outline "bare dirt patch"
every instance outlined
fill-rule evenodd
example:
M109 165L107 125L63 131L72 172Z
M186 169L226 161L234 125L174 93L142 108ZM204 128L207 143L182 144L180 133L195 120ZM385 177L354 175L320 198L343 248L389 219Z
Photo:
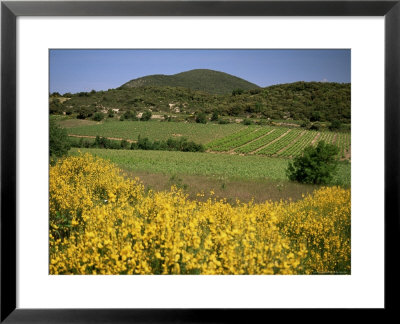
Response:
M275 125L280 126L296 127L300 127L300 125L298 124L283 122L277 122L279 123L274 123Z
M332 141L332 144L336 144L337 139L338 135L339 134L335 133Z
M62 103L71 99L72 98L67 98L61 97L63 98L56 98Z
M345 160L351 160L351 147L350 145L348 150L345 150Z
M235 204L237 199L243 202L248 202L252 200L256 203L262 203L268 200L276 201L285 200L290 200L295 201L303 198L302 196L312 192L320 186L316 185L306 185L287 181L257 180L239 180L193 175L182 175L178 174L170 175L155 173L124 171L124 175L130 178L134 178L138 177L144 185L146 190L162 191L169 190L173 184L183 190L184 194L188 194L189 199L201 201L205 201L210 198L225 199L228 203ZM199 197L197 194L203 192L204 196ZM210 194L211 190L215 194Z
M321 133L318 132L314 138L311 142L311 145L315 145L315 144L320 136L321 136Z

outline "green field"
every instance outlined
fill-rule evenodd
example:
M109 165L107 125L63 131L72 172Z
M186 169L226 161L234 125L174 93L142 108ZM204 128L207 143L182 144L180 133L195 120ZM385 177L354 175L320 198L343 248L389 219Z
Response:
M204 144L209 151L218 152L226 152L239 154L262 155L286 158L291 158L300 154L306 146L314 145L321 140L339 147L339 159L351 160L350 148L351 138L350 133L306 130L299 128L290 128L286 127L246 125L236 123L223 125L211 123L205 124L193 123L149 121L150 122L109 120L100 122L72 119L59 119L57 123L66 128L69 135L84 136L99 136L117 139L137 140L138 136L147 137L153 141L184 137L199 144Z
M67 129L68 134L91 136L98 136L136 140L138 136L147 137L151 140L165 140L171 137L179 138L180 137L186 137L189 141L193 141L200 144L205 144L215 139L227 136L238 131L245 126L238 124L228 124L224 125L214 124L204 124L177 122L167 122L151 121L147 122L133 121L122 121L112 120L94 124L70 126L71 122L65 120L58 123Z
M147 189L166 190L172 185L180 186L191 198L198 199L196 193L213 190L217 197L224 198L233 203L238 199L245 202L253 199L257 202L268 200L292 199L297 200L321 186L315 185L306 185L288 181L286 170L291 158L300 154L307 145L315 145L319 139L338 146L341 160L350 160L350 133L305 130L300 128L235 124L222 125L211 123L207 124L151 121L146 122L109 120L98 123L91 121L63 118L58 118L58 123L66 128L69 135L90 136L86 141L93 141L96 135L119 141L121 139L137 141L138 136L147 137L151 140L163 140L184 137L194 142L204 144L208 152L204 153L197 153L173 151L129 150L121 150L86 148L71 148L70 155L87 152L115 163L130 177L139 177ZM347 188L351 186L351 163L343 161L339 163L336 175L330 185L339 185ZM79 142L79 137L71 137L72 141Z
M248 156L204 153L177 152L165 151L121 150L89 149L82 149L71 149L71 153L75 154L79 151L83 152L88 152L99 157L110 160L126 170L153 173L158 173L166 175L176 175L174 174L208 176L226 178L234 180L263 180L288 181L285 172L289 160L280 158L270 158L263 156L252 155ZM338 165L338 171L333 183L341 185L346 187L350 186L350 176L351 164L343 162Z
M235 133L231 134L223 138L220 138L210 142L206 146L210 151L219 152L235 152L241 154L253 154L277 157L290 158L300 155L306 146L315 145L320 141L335 145L339 148L338 158L350 160L350 142L351 140L350 133L346 133L323 131L319 132L297 128L273 127L269 126L259 127L252 126Z
M167 151L120 150L71 148L70 154L88 153L111 161L116 164L131 178L139 178L146 188L158 191L169 190L171 185L175 185L183 190L191 199L200 200L205 200L210 197L210 192L213 191L216 198L225 199L230 203L235 204L237 199L243 202L252 201L259 203L269 200L277 201L284 200L291 200L295 201L321 187L320 185L309 185L288 181L285 172L289 159L273 158L257 155L244 156L240 155ZM338 171L332 183L350 188L351 164L347 162L341 162L338 167ZM205 193L200 198L197 193Z

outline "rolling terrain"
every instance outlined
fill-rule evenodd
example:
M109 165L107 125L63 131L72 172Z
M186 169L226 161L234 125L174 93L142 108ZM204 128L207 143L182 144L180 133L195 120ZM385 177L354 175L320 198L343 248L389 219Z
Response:
M277 85L261 88L242 79L220 72L208 70L194 70L170 76L160 75L148 76L130 81L117 88L103 91L80 92L75 94L67 93L62 95L55 93L50 96L50 114L67 114L83 119L92 119L95 113L107 114L111 111L114 115L121 116L128 112L129 118L137 116L145 111L151 111L153 115L159 118L171 118L178 121L194 121L196 115L201 113L221 119L248 118L260 120L278 119L289 121L302 121L306 123L313 123L338 121L344 124L349 124L351 120L350 106L351 100L351 89L350 84L323 82L298 82Z
M305 147L324 141L339 148L338 158L341 162L332 184L350 187L351 145L350 122L351 85L325 82L298 82L275 85L263 88L239 78L222 72L198 69L171 75L151 75L129 81L117 88L104 91L81 92L73 94L51 94L50 99L50 117L66 130L75 147L71 152L86 151L114 162L126 171L129 176L139 176L147 187L166 191L171 184L180 186L189 195L211 187L222 198L248 200L252 197L258 201L269 199L300 199L304 193L310 193L316 187L290 183L285 173L289 161L302 153ZM134 147L140 137L151 142L184 139L204 146L203 153L173 152L160 149ZM113 149L97 148L93 145L99 137L111 141ZM150 112L149 121L140 120L145 112ZM336 128L331 127L336 122Z
M152 75L139 78L130 81L120 86L123 88L133 88L149 86L154 87L181 87L213 94L229 94L236 89L250 90L259 88L259 86L237 77L223 72L216 71L205 69L196 69L172 75Z

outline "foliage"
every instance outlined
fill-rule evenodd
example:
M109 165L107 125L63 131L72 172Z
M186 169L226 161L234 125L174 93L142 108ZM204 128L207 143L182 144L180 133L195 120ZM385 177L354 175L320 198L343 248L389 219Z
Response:
M300 125L300 127L305 128L310 128L311 124L312 123L308 120L303 120Z
M160 141L156 141L152 142L147 137L143 138L139 136L137 142L131 144L131 149L154 150L180 151L185 152L203 152L206 150L202 144L197 144L184 138L175 139L171 138L165 141L164 140Z
M218 122L218 124L229 124L230 123L228 119L219 119Z
M243 94L244 90L242 89L233 89L232 92L232 96L235 96Z
M243 124L246 125L252 125L253 123L251 119L246 118L243 120Z
M349 124L351 120L351 95L350 84L322 82L298 82L271 86L263 88L251 89L241 88L240 95L232 95L232 91L237 92L235 87L224 93L216 94L202 90L196 90L190 87L192 83L203 82L203 79L190 79L190 73L185 82L178 86L164 81L159 84L155 83L139 82L135 87L124 86L106 91L98 91L92 94L85 95L81 93L68 95L69 100L64 102L62 107L52 110L52 113L59 113L69 110L77 114L79 118L87 118L91 116L97 111L114 108L121 109L119 114L123 114L127 111L144 112L150 109L155 113L159 111L161 115L175 113L174 109L179 109L179 114L184 116L202 111L209 115L218 109L218 116L238 116L245 117L250 115L258 118L288 120L310 120L314 122L330 123L336 120L344 124ZM66 94L59 98L67 98ZM125 115L125 119L132 118Z
M337 187L323 188L295 203L282 202L278 203L266 202L261 204L239 203L235 206L211 198L204 202L190 200L174 186L169 192L145 192L143 186L136 180L126 179L117 168L108 162L89 155L82 155L65 159L50 168L49 203L49 274L274 274L350 274L351 243L350 238L350 191Z
M123 117L123 119L120 118L121 121L126 120L130 120L135 121L139 120L136 114L136 112L132 111L129 109L120 117Z
M77 109L77 118L80 119L84 119L94 116L92 115L96 112L96 108L92 107L83 106L79 106Z
M58 126L55 121L50 119L49 126L49 154L51 158L58 158L66 155L71 147L66 130Z
M92 119L95 121L100 121L104 119L104 114L101 112L97 112L93 115Z
M49 105L49 113L52 114L62 114L64 109L63 104L57 99L51 97L53 96L50 96L51 99Z
M309 130L313 130L317 131L321 129L322 127L321 123L317 122L313 122L309 127Z
M119 143L121 142L113 141L104 137L96 136L95 140L92 146L91 147L103 148L108 149L118 149L122 148L122 145Z
M148 110L147 110L144 112L143 113L140 119L142 121L148 121L150 120L152 116L152 112Z
M340 121L338 120L333 120L330 125L329 128L329 129L333 131L338 130L340 130L342 125Z
M122 85L122 89L132 87L155 86L183 87L199 91L207 92L213 94L226 94L237 88L246 89L246 90L251 89L258 88L258 86L240 78L222 72L204 69L196 69L172 75L151 75L132 80Z
M214 110L213 112L210 120L213 121L218 121L219 119L219 115L218 111Z
M123 149L128 149L130 148L130 144L129 142L125 140L121 140L120 145L122 150Z
M306 148L301 156L294 158L293 162L289 162L287 172L288 178L292 181L296 181L302 183L327 184L331 181L337 166L337 161L336 156L339 151L337 147L331 144L327 144L323 141L320 141L316 147L310 146Z
M203 112L201 112L197 114L195 118L196 123L200 123L205 124L207 123L207 117L205 113Z
M131 143L124 139L120 140L110 139L104 137L96 136L95 140L92 143L90 140L81 138L77 141L71 139L71 146L78 148L93 148L112 149L116 150L120 149L143 150L162 150L171 151L194 152L203 152L206 150L202 144L198 144L192 141L189 141L185 138L173 139L175 138L170 138L166 140L156 141L152 141L148 138L139 136L137 141Z

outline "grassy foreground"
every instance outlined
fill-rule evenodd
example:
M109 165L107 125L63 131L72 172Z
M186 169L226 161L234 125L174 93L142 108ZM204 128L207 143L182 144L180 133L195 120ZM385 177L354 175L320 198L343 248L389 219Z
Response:
M205 202L189 200L180 190L174 188L169 191L146 193L140 183L122 176L119 169L107 161L87 154L65 158L50 168L50 184L49 188L50 216L49 240L50 244L50 274L328 274L350 274L350 191L339 187L323 188L297 202L266 202L262 204L246 203L233 206L223 200L209 199Z
M115 163L125 170L153 173L158 173L168 175L195 175L217 177L235 180L261 180L288 181L285 173L289 160L280 158L271 158L260 156L245 156L221 154L162 151L122 150L88 149L79 148L81 149L71 149L71 154L77 154L79 151L83 153L88 152L94 155L111 161ZM345 187L349 187L351 183L351 164L344 162L338 165L337 174L333 180L333 184Z

